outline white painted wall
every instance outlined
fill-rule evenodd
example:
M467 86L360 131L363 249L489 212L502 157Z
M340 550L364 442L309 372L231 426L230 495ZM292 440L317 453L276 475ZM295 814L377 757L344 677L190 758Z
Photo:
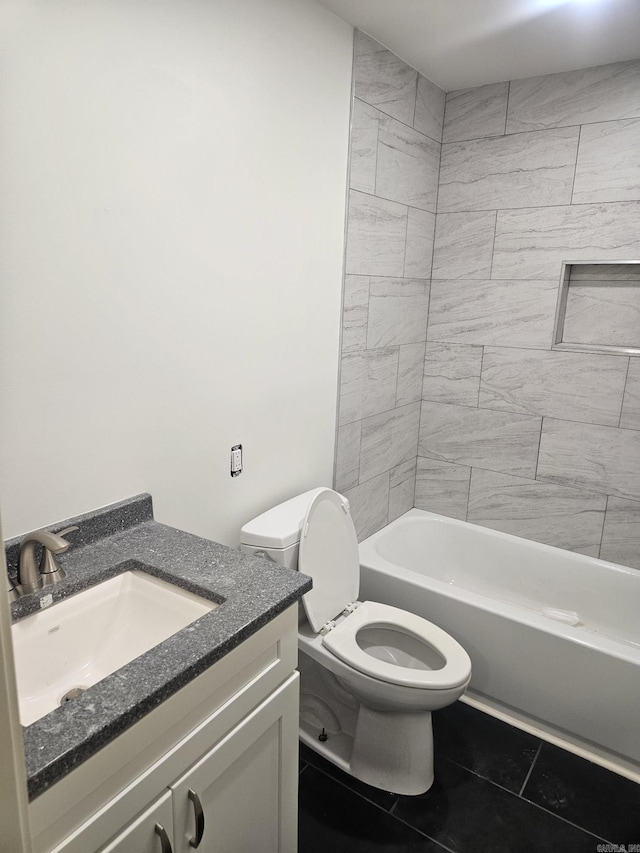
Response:
M6 1L0 13L3 46L0 274L1 420L0 425L1 501L5 535L11 536L146 490L152 492L158 520L234 545L242 523L282 498L332 480L353 28L311 0L58 0L54 2ZM229 474L229 450L236 442L245 445L245 473L233 480Z

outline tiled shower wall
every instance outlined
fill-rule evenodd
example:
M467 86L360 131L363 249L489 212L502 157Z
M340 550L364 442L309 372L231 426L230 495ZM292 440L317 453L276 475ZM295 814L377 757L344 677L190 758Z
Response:
M415 476L415 506L554 545L640 567L640 357L551 351L553 324L562 261L640 259L640 61L497 84L448 93L442 138L439 134L443 93L376 43L358 33L356 43L354 116L336 487L348 495L361 539L411 507ZM435 153L442 140L432 280L429 284L429 242L433 217ZM422 348L424 358L421 416L417 427L416 363ZM637 312L640 338L639 286L629 290L629 312ZM418 264L414 247L418 235L423 241Z
M349 498L360 539L413 507L432 256L445 93L376 42L357 31L354 55L354 104L352 124L349 207L347 225L346 266L336 474L335 487Z
M562 261L640 259L640 61L496 84L449 93L446 102L420 428L415 506L571 550L640 567L640 357L550 350ZM635 343L640 347L640 281L625 288ZM588 307L592 322L606 323L606 305ZM594 298L602 298L602 289L593 289Z

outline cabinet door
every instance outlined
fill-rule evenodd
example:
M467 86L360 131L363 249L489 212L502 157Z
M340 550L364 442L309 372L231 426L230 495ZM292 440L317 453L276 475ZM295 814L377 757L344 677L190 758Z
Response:
M193 853L194 847L201 853L293 853L297 850L298 715L299 693L298 676L296 672L262 704L251 713L172 786L174 817L175 853Z
M137 818L133 821L109 843L98 852L100 853L172 853L173 837L172 793L168 790ZM162 834L161 829L164 830L164 840Z

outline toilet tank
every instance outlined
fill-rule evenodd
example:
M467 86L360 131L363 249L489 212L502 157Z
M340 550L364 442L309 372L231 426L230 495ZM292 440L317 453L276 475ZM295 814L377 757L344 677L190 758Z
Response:
M264 556L287 568L297 569L298 554L302 525L311 501L322 488L315 488L279 504L248 522L242 527L240 537L240 549L243 553Z

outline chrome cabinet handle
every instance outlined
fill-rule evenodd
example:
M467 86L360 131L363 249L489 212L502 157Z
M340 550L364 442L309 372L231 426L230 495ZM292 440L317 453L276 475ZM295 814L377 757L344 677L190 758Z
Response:
M199 796L191 787L188 791L188 798L193 803L196 825L196 837L189 840L189 845L194 848L197 848L200 844L204 835L205 825L205 818L201 802Z
M173 853L172 846L168 835L166 831L162 825L156 822L155 827L155 833L159 836L161 844L161 853Z

